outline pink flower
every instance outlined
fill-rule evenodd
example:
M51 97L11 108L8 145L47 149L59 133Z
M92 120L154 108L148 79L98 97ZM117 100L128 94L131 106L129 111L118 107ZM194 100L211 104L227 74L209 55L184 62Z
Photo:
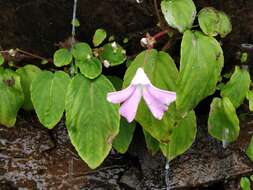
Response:
M153 86L142 68L138 68L134 77L131 82L130 86L120 91L115 92L111 92L107 94L107 100L112 103L116 104L121 102L120 113L121 115L126 118L128 122L132 122L136 115L138 107L142 96L149 109L155 118L161 120L163 117L165 111L167 111L169 105L176 100L176 93L174 92L159 89Z

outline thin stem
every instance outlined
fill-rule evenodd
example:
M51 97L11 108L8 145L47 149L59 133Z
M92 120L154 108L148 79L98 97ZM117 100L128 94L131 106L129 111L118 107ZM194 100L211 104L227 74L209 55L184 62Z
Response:
M162 29L163 27L163 25L159 10L157 0L152 1L154 2L155 11L157 16L158 22L160 25Z
M154 35L153 38L156 40L163 36L167 34L170 30L166 29L166 30L160 32Z
M72 23L72 38L71 45L73 48L74 41L75 43L76 28L75 24L74 23L76 19L77 4L77 0L74 0L73 12Z
M30 53L30 52L25 51L18 48L17 47L16 51L21 53L25 55L27 55L34 58L42 60L48 60L46 61L51 62L53 61L49 60L48 59L38 55Z

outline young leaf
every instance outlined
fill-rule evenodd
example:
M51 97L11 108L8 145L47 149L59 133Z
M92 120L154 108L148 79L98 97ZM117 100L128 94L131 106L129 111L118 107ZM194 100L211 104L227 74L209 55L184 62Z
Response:
M87 43L79 42L81 43L76 43L73 47L71 51L72 54L76 60L84 60L90 57L91 57L92 53L92 49L90 47Z
M80 23L78 19L76 18L73 20L72 20L71 24L75 27L79 27L80 25Z
M251 81L250 76L248 71L244 69L240 69L239 67L236 67L234 72L231 77L228 83L222 88L221 95L223 97L228 97L235 107L236 108L238 108L244 100L247 95Z
M247 98L249 102L249 110L252 111L253 111L253 91L251 90L249 90L247 96Z
M123 118L121 118L120 123L120 128L119 133L113 141L113 148L117 150L119 153L123 154L127 151L130 144L132 140L135 129L136 124L135 122L129 123Z
M106 38L107 34L105 30L103 29L97 29L93 37L93 43L95 47L99 46Z
M248 157L249 157L252 162L253 160L253 137L252 135L251 140L246 150L246 153Z
M37 66L31 65L26 65L26 66L19 68L16 72L19 74L20 78L21 85L24 93L24 101L23 108L26 110L33 110L33 105L31 99L31 93L30 89L32 81L34 80L41 71Z
M147 75L151 81L153 85L157 86L159 88L166 90L176 90L176 84L178 73L176 66L172 58L167 53L163 52L158 52L153 49L151 50L146 50L139 54L128 68L125 74L124 78L123 87L127 87L130 83L138 68L142 67ZM146 131L160 142L168 142L170 138L170 132L174 125L175 120L174 114L174 110L169 107L168 111L165 114L162 120L155 119L142 99L137 112L136 119Z
M113 43L109 43L103 46L103 50L100 55L100 59L101 59L103 63L105 60L109 62L110 66L115 66L124 63L124 62L126 59L126 53L124 49L118 44L115 42L111 42Z
M219 19L220 17L219 26L219 33L222 38L226 37L232 30L232 26L231 22L229 18L224 12L220 11L219 12Z
M218 98L214 98L211 104L211 107L208 120L208 130L211 135L217 139L223 141L231 142L235 141L238 137L240 131L239 120L237 116L235 108L231 102L229 98L226 97L222 99Z
M206 97L214 93L216 89L216 85L220 78L220 74L223 66L224 61L223 52L219 44L213 37L209 37L200 32L192 32L188 30L184 33L182 42L181 47L181 54L180 67L179 78L177 82L177 98L176 103L179 110L186 113L191 110L202 100Z
M160 148L159 146L159 142L154 138L147 132L143 129L143 133L145 138L146 146L149 152L153 155L154 155L158 152Z
M120 120L119 111L119 106L110 103L105 99L108 92L115 91L114 87L106 77L102 75L94 80L90 80L78 73L71 81L68 87L66 99L66 124L71 141L81 158L87 163L89 167L93 169L99 166L107 156L111 149L113 140L119 131Z
M90 79L93 79L99 76L102 72L102 65L100 61L100 60L95 57L91 57L84 60L78 60L77 59L76 64L79 68L82 74L86 77Z
M186 29L190 29L191 28L195 18L196 14L196 8L194 2L191 0L163 0L161 3L161 9L165 18L165 19L169 25L170 26L177 29L179 32L183 33Z
M4 58L1 52L0 55L0 65L3 65L4 61Z
M6 69L6 70L0 67L0 118L0 124L4 125L8 127L12 127L15 125L17 112L21 107L24 101L24 97L22 88L20 83L20 79L19 75L14 72L14 71Z
M72 56L70 52L66 49L64 48L62 48L58 50L54 53L54 64L58 67L60 67L70 64L72 60Z
M242 177L240 181L240 185L242 189L243 190L251 190L250 180L246 177Z
M178 121L176 122L178 122L172 130L172 135L170 136L170 140L168 144L164 144L162 143L161 142L160 147L164 155L168 160L172 160L173 159L179 155L183 154L186 150L190 148L195 139L197 130L196 125L196 117L194 111L191 111L183 118Z
M65 101L66 87L67 87L70 80L69 76L65 73L61 71L56 72L54 73L47 71L43 71L34 79L31 85L31 97L33 105L40 122L46 127L50 129L52 129L60 120L63 114L65 107Z

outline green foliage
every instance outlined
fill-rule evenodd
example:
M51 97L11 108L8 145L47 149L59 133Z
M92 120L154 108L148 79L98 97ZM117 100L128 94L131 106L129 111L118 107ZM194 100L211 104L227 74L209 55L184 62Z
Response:
M135 122L129 123L123 118L121 118L120 123L120 128L119 133L113 141L113 148L117 150L117 152L121 153L122 154L126 152L127 151L130 144L132 140L135 129L136 124Z
M246 150L246 153L248 157L249 157L252 162L253 160L253 136L252 136L249 144Z
M143 67L147 75L153 84L154 85L162 89L169 90L176 90L176 83L178 72L175 64L172 58L167 53L163 52L159 52L153 49L151 50L146 50L139 54L128 68L125 74L123 86L126 87L129 85L138 68ZM136 119L146 131L160 142L168 142L170 138L170 132L174 125L174 111L170 108L165 114L162 120L155 119L144 102L143 99L139 106L137 114Z
M249 110L252 111L253 111L253 91L251 90L249 90L247 96L247 98L249 102Z
M3 65L4 61L4 58L1 52L0 55L0 66Z
M183 33L186 29L190 29L191 28L195 18L196 14L196 8L194 2L191 0L163 0L161 3L161 9L165 18L165 19L169 25L170 26L177 29L179 32Z
M97 29L93 37L93 43L96 48L98 46L106 39L107 35L106 31L103 29Z
M231 77L228 83L222 88L221 92L221 96L224 97L228 97L233 104L235 108L238 108L241 104L247 95L251 81L249 72L248 71L244 69L240 69L239 67L236 67L234 72Z
M81 73L86 77L90 79L93 79L99 76L102 72L102 65L100 61L100 60L95 57L90 57L84 60L77 60L76 63L77 67L79 67Z
M194 111L190 111L185 117L178 120L177 121L173 129L172 130L172 134L170 137L170 142L166 144L162 143L161 142L160 147L165 157L169 160L171 160L183 153L188 149L189 149L195 139L197 130L196 123L196 117Z
M235 108L229 98L225 97L222 99L218 98L214 98L211 104L211 107L208 120L208 130L211 135L219 140L224 141L231 142L235 141L238 137L240 131L239 120L237 116Z
M124 49L118 44L115 42L111 42L113 43L109 43L103 46L103 50L100 55L100 59L101 59L103 63L105 60L108 61L110 66L116 66L121 64L125 62L126 58L126 53Z
M105 98L108 92L115 91L113 86L108 79L102 75L94 80L90 80L79 74L78 73L71 81L68 88L66 98L66 124L71 141L80 156L89 166L89 167L94 169L100 165L109 153L111 149L113 140L118 133L119 132L120 118L118 110L120 106L109 103Z
M199 12L198 19L200 26L200 27L205 34L211 36L216 36L219 34L222 36L220 37L224 37L232 31L232 26L228 17L225 13L217 10L211 7L206 7L208 8L204 8Z
M72 54L66 49L64 48L60 48L62 49L57 50L54 55L54 64L58 67L60 67L70 64L72 60Z
M16 71L19 75L20 76L20 80L24 95L24 101L23 108L26 110L33 110L33 105L31 99L31 93L30 89L32 81L34 80L41 71L37 66L31 65L27 65L25 66L20 68Z
M248 60L248 53L247 52L243 52L240 57L241 64L242 63L246 63Z
M21 107L23 105L24 99L23 91L20 82L20 78L18 74L13 71L8 69L4 69L0 67L0 118L0 124L2 124L8 127L12 127L15 125L17 112Z
M240 181L240 185L242 189L243 190L251 190L250 180L246 177L242 177Z
M64 72L58 71L54 73L47 71L43 71L38 74L38 75L33 81L31 85L31 97L33 105L40 122L46 127L50 129L52 129L60 120L63 114L65 107L65 101L66 87L68 86L69 80L70 80L68 75Z
M158 141L154 138L147 132L143 129L143 133L145 138L146 146L149 151L152 155L156 154L159 150L160 149L159 145L160 145L159 141Z
M76 18L72 20L71 24L75 27L80 27L80 23L78 19Z
M91 57L92 53L92 50L88 44L83 42L78 42L80 43L76 43L73 47L71 51L72 53L72 54L76 60L84 60L90 57Z
M202 32L193 32L188 30L184 33L181 46L181 50L180 69L176 92L177 92L177 98L176 103L179 110L185 113L191 110L202 100L206 97L214 93L216 89L216 85L220 78L220 74L222 69L224 60L223 53L219 43L212 37L205 36Z

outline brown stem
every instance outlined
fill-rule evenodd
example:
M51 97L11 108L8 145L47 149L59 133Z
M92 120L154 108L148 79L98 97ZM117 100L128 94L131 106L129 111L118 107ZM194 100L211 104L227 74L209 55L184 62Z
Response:
M52 60L50 59L45 58L41 56L34 54L31 53L20 49L18 48L17 47L16 51L21 53L25 55L27 55L34 58L42 60L46 60L50 63L52 63Z
M163 28L163 25L159 10L157 0L152 1L154 2L155 11L157 16L158 22L159 23L161 28Z

